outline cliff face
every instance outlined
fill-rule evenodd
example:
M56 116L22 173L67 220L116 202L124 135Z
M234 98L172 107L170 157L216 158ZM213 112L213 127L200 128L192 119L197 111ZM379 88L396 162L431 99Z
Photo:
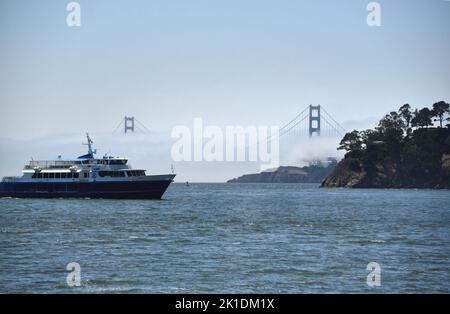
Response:
M450 131L446 129L431 128L418 130L406 141L397 145L391 146L380 143L361 151L348 153L344 159L340 161L331 174L324 179L321 185L323 187L375 188L425 188L450 189Z
M356 187L360 186L367 174L362 168L362 166L358 160L349 158L348 159L344 159L340 162L339 162L330 175L325 178L322 183L322 186L333 187Z
M442 155L441 164L442 168L444 172L448 175L450 174L450 154L444 154Z

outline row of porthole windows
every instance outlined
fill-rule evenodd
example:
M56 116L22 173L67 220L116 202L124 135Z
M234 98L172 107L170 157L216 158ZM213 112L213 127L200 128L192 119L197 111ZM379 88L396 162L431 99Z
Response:
M60 173L56 172L48 173L43 173L39 172L41 173L34 173L32 176L33 179L66 179L79 178L79 173L74 172L66 173ZM84 173L84 177L88 177L88 173Z
M34 173L32 176L33 179L66 179L79 178L80 173L74 172L66 173L52 172L44 173L40 172L38 173ZM99 171L99 177L125 177L125 171ZM141 170L128 170L126 172L128 177L135 176L145 176L145 171ZM84 178L88 178L90 174L86 172L82 174Z

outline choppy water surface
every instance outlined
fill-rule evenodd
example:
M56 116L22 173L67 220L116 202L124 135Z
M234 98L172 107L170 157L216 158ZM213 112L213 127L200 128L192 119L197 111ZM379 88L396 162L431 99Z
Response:
M95 292L203 293L248 292L274 293L391 292L450 292L450 192L426 190L372 190L320 189L315 185L281 184L172 184L161 201L100 200L63 200L0 199L0 292ZM81 266L81 287L68 287L66 265L71 262L78 262ZM367 287L366 278L369 273L366 267L369 262L378 262L381 267L381 287Z

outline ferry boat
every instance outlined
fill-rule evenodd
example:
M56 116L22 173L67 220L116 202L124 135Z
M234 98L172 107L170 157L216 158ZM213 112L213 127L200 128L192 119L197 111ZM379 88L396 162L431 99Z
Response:
M93 142L87 133L87 143L82 143L88 146L88 153L73 159L64 159L59 156L56 160L31 161L23 168L21 177L4 177L0 183L0 197L29 198L97 198L120 199L160 199L174 178L176 174L147 175L144 169L133 169L128 164L128 158L105 156L101 158L95 158L96 150L92 148Z

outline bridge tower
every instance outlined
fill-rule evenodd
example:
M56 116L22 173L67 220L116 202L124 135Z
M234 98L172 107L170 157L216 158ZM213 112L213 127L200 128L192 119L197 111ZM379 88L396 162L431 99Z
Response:
M321 120L320 113L320 105L315 106L311 105L309 107L309 136L311 137L315 134L319 136L320 136L321 124L320 125Z
M134 117L129 117L125 116L124 121L124 133L127 133L129 131L134 132L134 128L135 126L134 121Z

